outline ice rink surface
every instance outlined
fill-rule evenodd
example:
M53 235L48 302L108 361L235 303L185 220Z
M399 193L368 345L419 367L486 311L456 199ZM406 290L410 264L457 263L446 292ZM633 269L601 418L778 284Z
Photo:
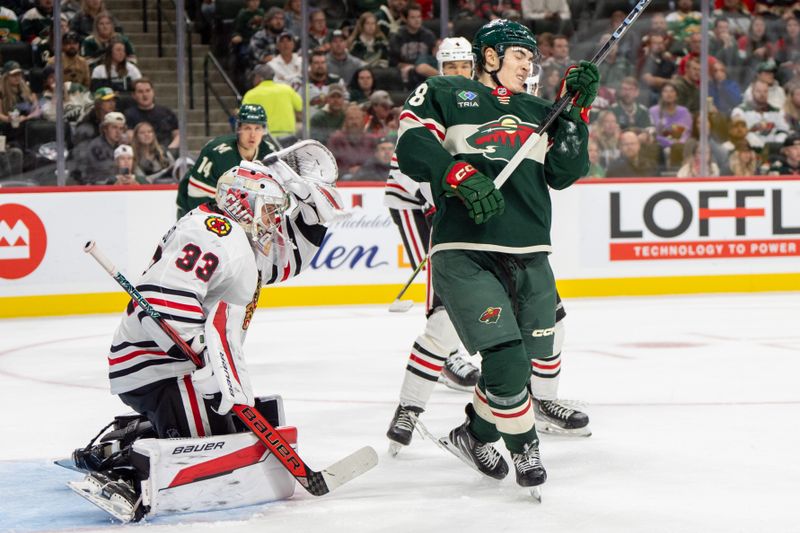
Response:
M589 438L542 436L541 453L549 476L539 505L509 477L500 483L485 479L419 436L396 458L389 458L384 434L395 407L408 351L424 322L420 305L405 314L389 314L385 306L262 310L257 313L245 347L256 393L283 394L288 423L299 428L300 453L317 470L365 444L379 451L378 467L331 494L317 499L298 487L293 499L234 512L153 518L145 525L121 526L128 530L145 526L148 533L184 532L472 532L800 532L800 462L797 458L800 432L800 293L569 300L560 397L586 402L594 435ZM107 531L117 528L104 514L68 491L63 483L79 475L48 464L90 440L124 406L107 392L106 354L118 316L0 320L0 420L0 531ZM438 386L423 418L434 433L444 434L463 420L463 406L471 396Z

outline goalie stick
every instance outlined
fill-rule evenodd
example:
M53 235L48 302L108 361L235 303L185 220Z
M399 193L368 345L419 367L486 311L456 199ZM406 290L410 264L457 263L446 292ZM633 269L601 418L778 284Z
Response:
M573 94L567 93L559 99L540 125L534 135L530 135L504 168L494 180L494 185L498 189L502 186L540 140L542 134L546 132L567 106L572 98ZM593 64L598 65L603 62L613 46L625 35L630 27L652 0L640 0L609 38L590 60Z
M426 255L420 262L406 283L398 294L394 301L390 304L389 309L390 312L406 312L412 307L414 302L411 300L401 300L402 297L408 289L416 277L423 268L429 258Z
M245 405L235 405L232 410L236 415L304 488L313 495L322 496L377 466L378 458L374 449L368 445L362 448L320 471L312 470L284 438L255 408ZM100 251L93 240L84 245L84 251L92 256L160 327L164 332L198 368L204 366L201 359L125 277Z

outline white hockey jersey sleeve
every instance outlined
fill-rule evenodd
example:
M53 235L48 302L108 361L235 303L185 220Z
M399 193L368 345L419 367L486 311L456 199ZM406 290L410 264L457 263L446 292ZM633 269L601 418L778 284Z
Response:
M416 182L402 172L398 166L396 154L393 153L390 164L390 171L385 186L384 205L392 209L413 210L420 210L427 211L433 204L432 197L429 184Z
M203 349L200 340L211 311L221 300L231 304L245 306L252 301L257 288L258 273L249 240L240 226L220 213L212 211L206 206L202 206L185 215L161 240L151 263L135 287L175 330L199 351ZM130 391L158 380L190 374L196 368L168 338L148 315L131 301L116 332L109 356L109 373L112 394Z
M297 275L308 267L322 244L328 229L321 221L315 204L304 202L298 199L298 207L291 213L286 216L283 222L288 240L283 246L273 246L268 255L258 255L258 267L265 285L279 283Z

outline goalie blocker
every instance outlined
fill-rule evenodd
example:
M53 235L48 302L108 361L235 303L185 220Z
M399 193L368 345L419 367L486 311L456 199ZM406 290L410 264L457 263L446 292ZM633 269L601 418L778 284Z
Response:
M242 426L237 428L244 432L200 438L172 439L155 439L150 424L140 414L117 417L114 429L102 437L99 444L76 450L73 455L73 465L59 461L60 465L84 471L105 470L108 480L119 476L131 490L127 497L109 498L100 494L102 488L88 479L69 483L72 490L122 522L137 521L145 516L227 509L286 499L294 495L295 479L252 433ZM274 395L256 399L256 408L296 450L297 444L297 429L286 424L281 396Z

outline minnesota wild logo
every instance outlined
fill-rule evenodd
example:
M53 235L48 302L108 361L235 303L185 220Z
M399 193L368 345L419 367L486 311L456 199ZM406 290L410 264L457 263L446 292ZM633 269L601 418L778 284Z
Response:
M481 315L479 318L480 322L491 325L497 323L500 317L502 311L502 307L488 307Z
M481 151L486 159L509 161L530 135L536 131L533 124L523 122L511 115L505 115L497 120L477 126L477 131L465 140L471 147Z

